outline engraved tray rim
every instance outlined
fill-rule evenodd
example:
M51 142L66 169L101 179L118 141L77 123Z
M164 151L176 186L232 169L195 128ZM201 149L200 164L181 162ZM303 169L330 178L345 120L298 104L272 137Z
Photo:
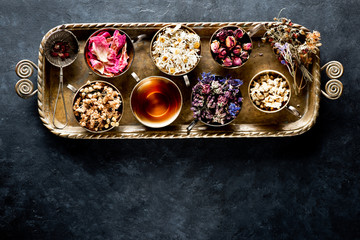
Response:
M44 102L44 93L45 59L44 50L47 37L52 33L60 29L74 30L91 29L95 30L108 27L120 28L131 28L162 27L171 24L182 24L192 28L201 27L222 27L228 25L237 25L242 27L248 29L260 23L269 26L279 24L276 22L161 22L149 23L79 23L59 25L49 30L44 36L40 44L38 62L38 75L37 79L38 91L38 110L41 120L46 128L55 135L66 138L81 139L164 139L203 138L229 138L272 137L279 137L294 136L302 134L308 131L315 123L319 113L320 95L321 92L320 87L320 56L314 59L312 72L314 80L310 85L309 96L314 103L314 107L309 109L311 116L302 126L296 128L273 131L266 130L250 131L244 131L222 132L220 131L212 133L198 131L194 133L188 134L184 131L171 131L161 132L161 129L157 132L138 132L134 133L118 132L108 132L96 134L86 131L79 133L73 133L66 130L66 128L61 130L54 127L46 116ZM298 24L293 24L294 27L308 31L308 29ZM318 51L318 56L321 54ZM292 123L287 124L291 125Z

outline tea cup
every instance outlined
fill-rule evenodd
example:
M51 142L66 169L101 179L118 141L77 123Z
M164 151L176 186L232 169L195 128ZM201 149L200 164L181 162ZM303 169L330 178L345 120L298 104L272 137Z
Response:
M145 126L153 128L159 128L164 127L172 123L178 116L182 108L183 100L181 92L178 86L168 78L160 76L150 76L141 80L134 72L132 75L137 82L131 93L130 100L130 104L132 112L136 119Z

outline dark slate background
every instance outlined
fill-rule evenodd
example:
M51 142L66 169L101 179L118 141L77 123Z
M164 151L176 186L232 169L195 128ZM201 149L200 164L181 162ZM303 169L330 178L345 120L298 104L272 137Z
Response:
M360 106L359 57L359 26L360 5L358 0L288 1L281 0L213 1L169 1L150 0L128 1L16 1L0 0L0 59L1 85L0 94L0 239L241 239L360 239L360 182L359 119ZM321 64L335 59L343 63L346 71L341 79L344 85L344 95L338 100L332 101L322 97L319 117L315 126L308 132L300 136L287 138L253 139L136 140L85 141L64 139L54 136L42 124L38 115L36 98L22 100L15 94L14 85L18 79L14 71L16 63L23 58L37 62L39 44L44 34L53 27L63 23L90 22L218 21L270 21L284 7L283 15L309 28L319 30L322 35ZM323 74L323 85L327 79Z

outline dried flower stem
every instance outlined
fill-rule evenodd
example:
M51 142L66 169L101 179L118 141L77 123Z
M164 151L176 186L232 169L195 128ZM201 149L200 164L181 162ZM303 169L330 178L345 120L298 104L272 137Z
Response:
M308 82L312 82L313 78L309 70L312 63L312 57L317 55L318 47L321 46L320 39L320 33L316 31L306 33L304 30L293 27L293 23L289 19L283 18L280 19L280 14L285 8L280 10L277 18L273 19L279 23L274 25L268 29L262 38L263 42L270 42L279 58L282 64L286 66L294 81L293 85L296 95L303 89ZM302 76L299 85L296 77L297 68L301 70Z

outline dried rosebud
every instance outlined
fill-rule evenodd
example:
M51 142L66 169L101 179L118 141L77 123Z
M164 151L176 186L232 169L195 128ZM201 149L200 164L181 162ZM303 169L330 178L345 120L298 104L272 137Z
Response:
M234 57L233 61L233 65L235 66L239 66L242 65L242 60L238 57Z
M226 46L230 49L231 49L235 46L236 42L235 38L232 36L228 36L226 39Z
M247 51L241 51L240 57L242 57L240 58L244 60L242 61L246 61L248 59L249 55Z
M57 42L54 46L55 51L56 50L59 50L60 48L60 44L58 43Z
M224 42L227 36L227 32L223 29L221 29L216 35L217 38L222 42Z
M236 29L238 30L235 30L234 34L236 39L241 39L243 37L244 33L241 29Z
M227 30L227 35L229 36L234 35L234 31L230 29Z
M58 56L63 60L66 58L64 53L59 53Z
M227 52L225 48L220 48L218 52L218 57L222 59L226 56Z
M252 44L250 43L247 43L243 44L243 49L246 50L250 50L252 48Z
M226 66L230 67L231 66L233 65L233 61L229 58L231 57L226 57L223 61L223 65Z
M213 53L218 53L219 52L220 42L216 40L214 40L211 44L211 49Z
M236 45L233 50L233 52L235 55L239 55L241 53L241 49L242 50L240 45Z

